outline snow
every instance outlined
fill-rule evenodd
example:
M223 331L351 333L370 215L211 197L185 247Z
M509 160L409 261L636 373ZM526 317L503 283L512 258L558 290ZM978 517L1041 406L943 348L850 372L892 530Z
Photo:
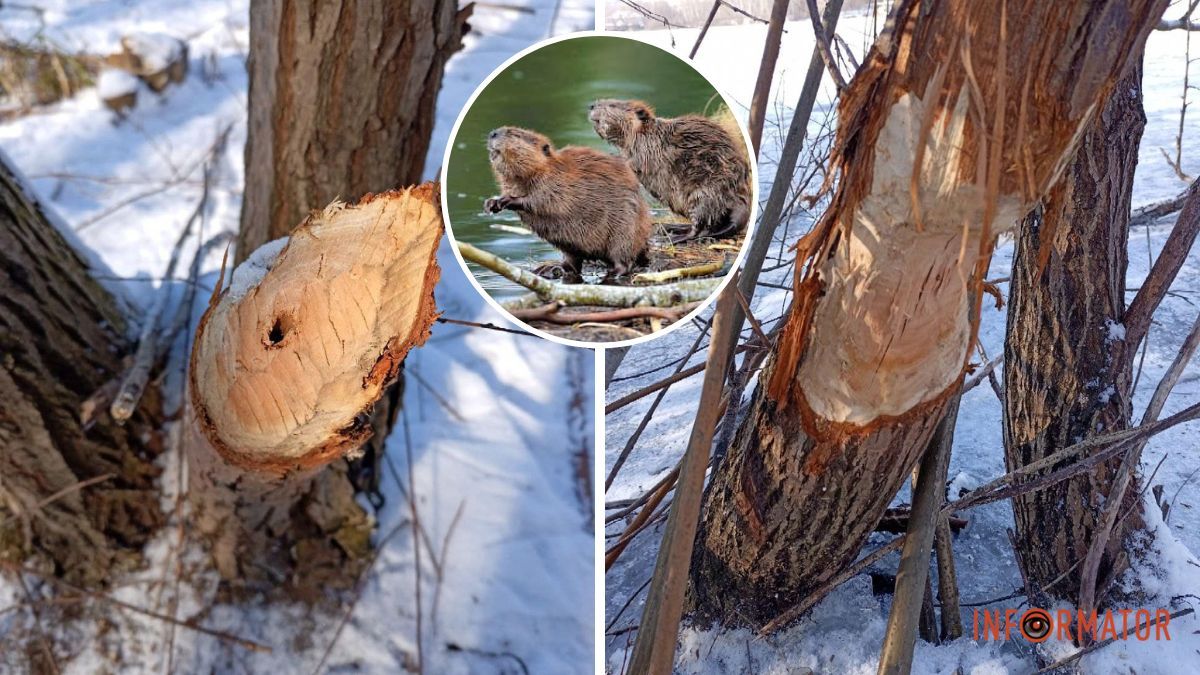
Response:
M147 73L157 73L165 70L174 62L178 61L183 55L184 44L178 38L160 33L135 32L122 37L122 43L129 52L138 56L142 61L143 70Z
M261 246L249 255L245 261L234 269L229 282L227 301L231 302L235 301L243 296L259 283L272 268L279 255L290 241L290 237L282 237Z
M136 92L138 88L138 81L137 77L125 71L117 69L106 69L101 71L97 79L96 87L98 96L102 99L111 99Z
M875 673L891 600L873 595L869 578L863 574L836 589L800 622L763 640L743 630L684 628L676 666L682 673ZM1164 487L1164 499L1174 502L1165 524L1147 489L1150 547L1122 583L1137 580L1150 595L1141 605L1177 609L1200 605L1200 473L1199 428L1194 421L1154 437L1142 455L1141 473ZM1183 80L1184 32L1152 32L1146 49L1144 78L1146 123L1132 195L1134 207L1176 196L1186 187L1162 157L1162 147L1173 155ZM686 447L703 378L691 377L671 386L604 499L609 502L639 497L674 467ZM1011 507L1004 501L968 510L969 524L953 541L963 603L979 602L1006 596L1023 585L1005 531L1013 525ZM604 661L610 673L624 673L646 596L642 586L651 576L662 530L661 524L636 537L606 576ZM1001 405L985 381L962 398L950 469L952 498L1004 473ZM1154 319L1143 369L1134 398L1134 420L1139 418L1159 378L1175 356L1200 307L1200 247L1194 247ZM1200 622L1194 614L1171 622L1172 641L1119 642L1082 658L1082 672L1184 674L1200 672ZM972 608L962 608L966 637L938 646L917 642L913 673L1025 674L1036 670L1035 654L1023 639L1004 643L976 642L971 635ZM807 20L786 25L765 128L759 174L762 200L767 196L792 108L800 93L813 42ZM738 115L746 117L760 53L745 46L763 43L766 26L750 24L711 28L697 54L696 66L727 94ZM605 395L610 402L705 359L707 338L693 357L684 358L704 324L697 321L657 340L631 348ZM801 210L776 233L751 309L768 330L787 306L792 278L788 248L810 227L820 208ZM1141 284L1175 220L1173 215L1130 232L1127 302ZM609 470L654 400L652 395L605 416L605 464ZM1200 361L1192 361L1168 402L1162 418L1200 401ZM1002 353L1006 313L985 302L980 331L981 344L990 358ZM677 29L622 33L687 55L699 31ZM1200 173L1200 118L1191 107L1183 136L1183 171L1194 176ZM836 29L860 58L872 32L870 16L843 15ZM809 145L831 115L833 85L826 76L809 127ZM1009 277L1014 247L1007 236L999 244L987 278ZM1070 654L1074 647L1047 642L1042 652L1052 660ZM896 570L898 555L893 552L871 569L891 574ZM812 170L810 148L804 148L797 176ZM988 605L990 609L1020 608L1020 598ZM1107 326L1109 339L1124 339L1123 325ZM892 539L876 533L866 545L870 550ZM608 537L619 535L626 523L617 521L605 530ZM907 487L894 499L897 504L910 501ZM745 390L744 407L755 387L752 381Z
M324 665L328 672L397 673L413 667L418 654L418 611L425 673L591 673L595 663L594 543L591 502L580 497L575 471L578 453L593 453L593 354L532 337L437 323L427 344L409 354L403 415L389 440L381 491L387 501L375 515L380 550L357 602ZM231 128L226 146L214 161L207 221L180 254L189 261L201 242L238 228L242 195L247 91L248 0L25 0L43 9L40 15L13 5L0 8L0 25L15 39L42 34L67 49L105 54L119 51L121 36L185 30L193 66L186 82L144 100L121 121L103 106L97 88L0 125L0 146L29 179L34 195L89 261L101 283L130 304L129 316L139 318L160 291L173 290L181 298L182 283L161 280L174 243L201 195L203 167L221 130ZM177 545L176 499L188 481L176 451L162 456L162 502L172 521L146 549L147 566L118 578L111 597L270 646L271 653L252 653L229 642L99 603L86 603L78 618L52 628L59 664L65 673L174 671L184 673L313 672L343 617L301 607L218 601L204 551ZM533 13L477 5L463 49L448 62L425 174L436 179L445 144L461 106L496 65L548 34L593 27L591 2L537 0L525 3ZM474 290L445 243L437 253L443 276L435 291L438 307L445 317L509 326ZM12 578L0 578L0 673L23 663L25 644L9 642L37 628L29 610L18 606L25 594ZM188 338L178 341L163 385L169 411L179 404ZM417 565L406 493L411 487L430 547L420 546L421 605L416 604ZM193 321L198 319L221 264L223 245L205 255ZM254 268L259 274L274 254L260 248ZM232 281L238 288L253 281L248 268ZM44 591L37 577L28 576L34 594Z

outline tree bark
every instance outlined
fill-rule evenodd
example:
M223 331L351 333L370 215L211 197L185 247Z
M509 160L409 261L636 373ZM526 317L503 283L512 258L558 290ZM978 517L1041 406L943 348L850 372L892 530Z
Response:
M246 183L236 261L240 263L262 244L287 235L309 212L333 201L420 182L434 122L434 108L447 59L460 48L470 5L460 13L454 0L429 0L320 2L316 0L261 0L251 7L249 122L246 150Z
M125 322L112 296L93 279L86 263L51 223L0 154L0 559L22 563L28 558L75 585L103 586L114 574L139 564L142 547L163 523L157 481L160 470L153 462L163 449L157 392L150 391L126 425L114 424L104 404L92 404L95 415L88 424L80 419L86 400L109 383L113 393L129 349Z
M1134 66L1114 90L1098 119L1090 126L1064 179L1051 193L1043 207L1028 215L1018 232L1011 279L1005 354L1005 462L1010 472L1090 436L1128 428L1131 414L1133 350L1125 349L1122 329L1132 186L1145 119L1142 109L1141 68ZM1017 543L1025 578L1057 599L1079 602L1080 565L1093 538L1103 501L1109 493L1122 457L1116 457L1090 472L1013 499ZM1131 514L1110 537L1100 570L1100 579L1122 571L1124 563L1118 553L1125 545L1125 534L1139 528L1141 510L1136 489L1125 492Z
M1016 223L1053 186L1072 156L1079 131L1091 120L1166 4L1161 0L958 3L910 0L894 9L894 30L882 35L841 99L833 168L841 175L828 212L798 246L796 299L744 423L712 480L693 563L691 605L696 621L762 624L799 601L851 562L920 455L958 386L976 336L980 288L996 236Z
M435 184L367 197L352 207L337 202L309 217L286 241L265 246L235 270L229 288L218 288L198 328L189 370L190 411L188 456L198 530L213 541L213 558L224 579L239 589L268 593L277 587L300 599L317 600L330 589L347 588L357 579L356 568L367 556L372 524L357 504L342 461L321 470L341 457L355 454L374 432L369 413L397 376L408 350L425 342L436 314L432 292L439 275L435 254L443 229Z

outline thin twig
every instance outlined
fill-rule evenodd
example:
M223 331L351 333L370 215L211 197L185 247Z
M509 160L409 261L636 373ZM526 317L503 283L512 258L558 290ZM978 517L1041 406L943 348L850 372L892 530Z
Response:
M807 0L807 6L814 33L816 49L820 55L837 88L839 94L845 90L847 83L838 68L831 52L829 37L822 23L815 0Z
M236 644L249 650L262 653L272 653L271 647L222 631L211 629L136 606L98 592L89 591L52 576L40 576L36 571L27 569L18 564L0 559L0 565L18 574L23 573L34 574L53 585L62 587L73 593L90 598L154 619L189 629L193 631Z
M1072 655L1050 664L1035 672L1039 674L1052 672L1071 664L1085 656L1115 641L1118 637L1110 637L1082 649ZM1141 629L1157 625L1159 619L1155 618L1134 627L1135 634ZM1194 613L1192 608L1187 608L1170 614L1171 620ZM1128 635L1127 631L1122 635Z

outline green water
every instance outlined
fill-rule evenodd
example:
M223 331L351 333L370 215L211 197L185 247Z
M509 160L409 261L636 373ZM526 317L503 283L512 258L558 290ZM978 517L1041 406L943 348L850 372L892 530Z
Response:
M686 113L712 113L724 103L711 85L686 62L654 46L619 37L587 36L558 42L529 53L503 70L476 98L457 132L449 161L446 190L451 230L458 240L474 244L520 266L562 258L557 250L532 234L523 235L498 229L497 225L522 226L514 212L486 214L481 207L486 198L500 194L490 168L486 146L487 132L499 126L518 126L533 129L550 137L557 147L580 144L616 154L616 150L597 136L588 119L588 104L599 98L637 98L652 104L658 115L670 117ZM468 263L482 286L494 297L507 300L526 291L489 270Z

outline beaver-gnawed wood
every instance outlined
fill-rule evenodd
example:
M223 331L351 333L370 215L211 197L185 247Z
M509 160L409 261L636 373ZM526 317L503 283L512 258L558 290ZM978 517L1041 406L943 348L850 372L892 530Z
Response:
M720 238L736 235L744 229L750 217L751 191L751 169L744 145L737 142L720 123L700 115L685 115L674 118L657 117L649 104L635 100L602 99L591 104L589 117L598 135L618 148L646 189L673 211L691 220L692 228L681 240L702 236Z
M517 212L522 222L536 234L562 251L567 278L578 278L585 260L599 260L610 268L605 279L625 275L637 265L646 265L651 223L648 207L640 195L638 180L624 159L589 148L569 146L557 150L547 137L536 132L516 127L502 127L489 132L488 149L493 172L501 189L501 195L485 200L484 209L492 213L507 209Z

